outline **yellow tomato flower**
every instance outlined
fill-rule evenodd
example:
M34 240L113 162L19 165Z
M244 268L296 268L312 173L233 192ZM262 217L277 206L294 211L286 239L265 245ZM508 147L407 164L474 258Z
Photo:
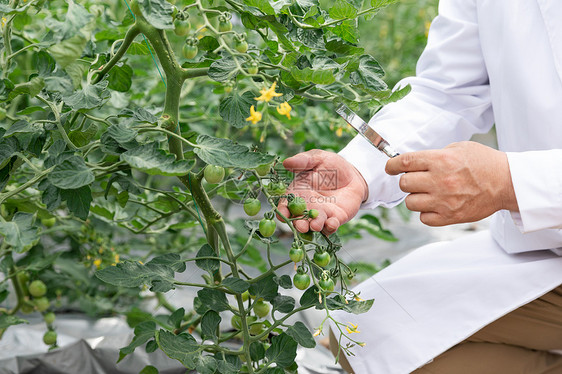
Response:
M290 113L292 109L288 102L285 102L281 104L276 108L278 113L281 115L285 115L290 121L291 117Z
M275 90L276 86L276 82L273 82L273 83L269 89L262 88L264 89L260 90L261 95L260 97L256 97L255 100L269 102L272 98L282 96L282 94L280 93L276 93Z
M359 333L361 332L357 330L358 326L357 325L350 322L348 322L348 326L346 326L346 331L351 334L352 333Z
M431 22L427 21L425 24L425 35L427 39L429 32L431 24Z
M101 267L102 260L100 259L95 259L93 263L95 267L99 269L100 265Z
M250 109L250 113L251 113L250 117L246 118L246 121L251 121L254 125L260 121L261 121L262 117L262 115L260 111L256 112L254 106L252 105Z
M316 337L320 335L321 334L321 330L319 329L320 330L316 330L316 331L313 335L313 337Z
M358 343L358 345L362 347L366 346L366 343L362 342Z
M360 297L356 295L354 298L354 299L359 302L366 301Z
M343 129L342 127L338 127L336 130L336 132L335 132L337 137L341 137L343 133Z
M120 262L120 258L119 254L115 254L114 257L114 259L115 263L119 263Z
M0 23L2 28L6 25L7 21L7 18L6 17L2 17L1 20L1 22Z

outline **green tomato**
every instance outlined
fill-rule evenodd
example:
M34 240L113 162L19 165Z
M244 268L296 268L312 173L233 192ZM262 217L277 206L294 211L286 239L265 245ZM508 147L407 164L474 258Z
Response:
M38 298L41 297L45 295L47 291L47 288L45 284L40 280L34 280L29 286L29 291L32 297Z
M207 182L211 184L217 184L221 182L224 178L225 175L225 171L223 167L219 166L211 165L207 165L204 170L204 177Z
M27 271L22 271L17 274L17 277L21 285L26 285L29 280L29 273L25 272Z
M0 121L4 120L7 116L7 113L5 109L0 107Z
M44 320L47 324L51 324L54 323L55 319L56 318L54 313L52 312L48 312L50 313L46 313L43 318L44 318Z
M228 94L232 92L233 90L233 84L225 84L224 87L224 92Z
M265 165L261 165L256 168L255 169L256 173L260 176L262 177L267 175L268 174L269 174L271 168L271 164L263 164Z
M56 223L56 218L54 217L50 217L52 218L47 218L41 219L41 223L46 227L48 228L52 228Z
M47 310L48 309L50 305L50 301L45 297L41 297L33 300L33 302L36 308L39 312L43 312Z
M312 219L314 219L318 217L319 213L319 211L315 209L310 209L308 213L308 216Z
M240 53L243 53L247 52L248 48L248 43L245 41L236 41L235 45L235 49Z
M327 266L330 262L331 258L329 254L330 253L323 251L325 252L316 252L314 255L313 259L316 264L321 267L323 267Z
M243 207L246 214L250 216L254 216L258 214L260 212L261 208L261 203L258 199L252 198L246 200Z
M255 62L251 62L249 66L247 70L248 70L248 73L254 75L258 73L259 72L259 68L257 63Z
M271 194L277 196L283 195L286 191L286 187L285 183L281 181L282 182L273 182L268 185L268 189Z
M294 262L296 263L302 261L304 257L304 251L302 248L296 247L292 247L290 250L289 255L290 259Z
M265 329L263 323L255 323L250 326L249 325L249 330L250 334L254 336L257 335L261 334Z
M311 281L310 276L306 273L299 273L299 272L293 276L293 283L297 289L302 290L306 290L309 286Z
M274 233L276 228L276 224L275 221L269 219L263 218L259 223L259 230L262 236L267 237L271 237Z
M191 28L190 22L187 20L181 20L176 18L174 21L174 33L179 36L187 36Z
M234 329L241 330L242 326L241 317L237 315L233 315L231 319L231 324Z
M184 44L182 49L182 53L185 58L188 59L192 59L196 57L198 53L198 47L194 45Z
M303 197L297 196L294 199L288 203L288 208L292 216L296 216L295 217L303 215L303 214L306 209L306 202Z
M319 281L319 285L321 289L325 291L331 292L333 291L335 286L333 280L330 278L326 278L328 279L323 279Z
M269 304L264 301L256 301L253 306L254 311L257 316L261 318L266 316L269 314L270 308Z
M219 25L218 28L219 32L227 32L232 30L232 24L230 20L222 20L224 21L219 21Z
M242 296L242 299L243 301L247 301L248 300L250 296L249 291L244 291L241 296Z
M32 313L35 309L33 305L28 302L25 302L21 305L20 309L23 314L27 314Z
M54 345L56 342L57 338L57 334L55 331L51 330L50 330L46 332L43 337L43 342L47 345Z

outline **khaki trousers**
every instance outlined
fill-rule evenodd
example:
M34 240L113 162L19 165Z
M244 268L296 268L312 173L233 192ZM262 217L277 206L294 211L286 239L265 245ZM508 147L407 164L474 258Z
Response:
M517 309L486 326L470 337L442 354L429 363L412 373L416 374L562 374L562 356L547 351L554 350L562 350L562 285L543 296ZM342 351L340 355L340 363L347 372L354 373ZM337 339L330 331L330 347L334 355L337 351Z

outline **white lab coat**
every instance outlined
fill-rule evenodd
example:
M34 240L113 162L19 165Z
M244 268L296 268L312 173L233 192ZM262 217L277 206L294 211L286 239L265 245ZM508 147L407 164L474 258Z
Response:
M431 26L428 45L418 63L416 77L406 79L398 85L412 84L412 92L400 102L388 105L368 123L400 153L425 149L438 149L456 141L467 140L475 133L485 133L496 123L499 148L506 152L520 212L515 214L503 210L495 214L490 230L451 241L421 247L357 287L363 298L376 298L372 310L358 317L336 312L337 319L358 323L360 333L351 336L366 343L365 348L355 347L349 362L358 374L396 374L409 373L498 318L562 284L562 225L562 0L441 0L438 15ZM369 185L369 196L363 207L394 206L405 197L398 187L398 177L387 176L383 169L388 158L357 136L340 154L359 170Z

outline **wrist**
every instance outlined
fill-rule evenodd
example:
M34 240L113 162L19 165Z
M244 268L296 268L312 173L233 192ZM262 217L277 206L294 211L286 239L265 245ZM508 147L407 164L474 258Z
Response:
M499 185L501 186L499 198L500 204L500 210L507 210L513 212L519 212L519 208L513 184L507 156L505 152L498 151L500 155L501 162L501 166L500 170L504 171L501 173L502 177Z

